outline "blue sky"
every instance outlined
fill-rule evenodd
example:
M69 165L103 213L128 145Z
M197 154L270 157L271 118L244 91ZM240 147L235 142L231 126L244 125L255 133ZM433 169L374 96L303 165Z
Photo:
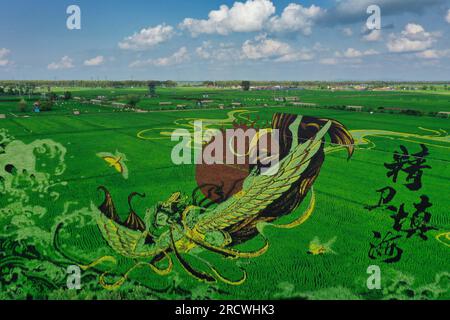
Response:
M39 0L3 0L0 15L0 79L103 79L118 80L129 79L218 80L238 79L267 80L449 80L450 68L450 1L446 0L322 0L310 1L243 0L237 1L219 0L136 0L132 1L106 0L91 1ZM369 16L365 10L373 3L381 8L381 30L367 30L366 21ZM66 26L68 5L78 5L81 10L81 30L69 30Z

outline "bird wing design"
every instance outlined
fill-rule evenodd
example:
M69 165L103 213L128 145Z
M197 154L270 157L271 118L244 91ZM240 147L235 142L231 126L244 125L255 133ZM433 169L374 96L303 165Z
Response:
M251 175L245 180L242 191L234 195L228 200L218 206L199 220L194 227L196 231L203 234L209 231L218 230L223 230L242 221L256 216L263 210L289 190L292 186L306 169L314 156L320 149L322 144L322 140L332 125L332 121L328 121L320 130L315 137L301 144L293 144L291 150L287 156L279 162L277 171L275 166L270 169L276 171L274 175L261 175L257 176ZM291 132L296 133L301 120L299 117L289 128ZM298 139L293 139L294 142Z

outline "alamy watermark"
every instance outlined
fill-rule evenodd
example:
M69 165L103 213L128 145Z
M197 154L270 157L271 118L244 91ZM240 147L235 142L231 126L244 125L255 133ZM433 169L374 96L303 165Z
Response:
M370 5L367 9L367 14L371 15L368 18L366 22L366 26L368 30L381 30L381 8L377 5Z
M69 267L68 265L66 272L68 276L67 277L66 285L69 290L80 290L81 288L81 269L79 266L75 265L70 265Z
M381 270L379 266L375 265L372 265L367 268L367 273L369 276L366 283L368 289L371 290L380 290L381 288Z
M67 7L66 12L69 15L66 21L66 23L67 29L72 30L80 30L81 28L81 10L79 6L75 5L71 5Z

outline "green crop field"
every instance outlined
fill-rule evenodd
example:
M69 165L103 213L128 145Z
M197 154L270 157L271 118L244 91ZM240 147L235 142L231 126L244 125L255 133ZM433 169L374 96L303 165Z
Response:
M0 100L0 113L7 117L0 122L0 272L1 281L0 299L23 298L126 299L283 299L450 299L449 240L450 120L429 115L435 112L450 111L450 95L439 92L376 92L309 90L243 92L238 90L178 87L158 89L158 98L145 97L147 88L53 88L57 95L70 89L73 99L56 102L52 111L33 113L31 107L40 96L25 97L28 109L24 112L17 112L18 99ZM234 120L264 126L277 112L337 120L347 128L356 141L353 158L347 160L347 152L326 140L324 163L313 189L294 212L278 220L273 224L287 224L302 215L307 208L313 192L316 199L310 218L296 228L282 229L267 224L258 236L233 248L243 252L255 251L262 247L266 238L269 245L266 253L254 258L227 259L209 250L199 250L184 257L194 269L205 271L212 268L228 281L202 282L187 272L180 262L173 258L173 270L166 275L158 274L153 268L138 262L150 262L151 258L136 260L120 255L109 246L96 224L93 207L101 205L105 197L98 187L103 186L109 190L121 219L126 219L129 212L127 198L132 192L145 193L145 198L135 197L132 208L143 220L147 211L176 192L190 196L197 186L195 165L173 165L171 154L176 142L171 141L170 132L182 128L191 129L189 123L194 119L230 128ZM397 243L403 254L398 262L391 263L369 258L371 243L376 242L374 231L385 235L392 231L393 212L381 209L369 210L365 206L376 205L379 198L378 190L389 185L395 186L397 193L394 203L412 214L422 195L426 195L432 205L426 211L431 214L425 240L419 236L403 237ZM392 163L394 155L403 146L412 154L420 152L422 143L430 153L417 157L426 159L421 190L411 191L404 186L405 174L401 172L396 183L387 174L385 163ZM66 290L66 270L69 265L83 266L82 290ZM382 290L369 290L367 286L367 268L372 265L380 266ZM126 177L98 153L121 154L127 169ZM126 103L129 95L142 96L135 108L113 108L112 102ZM299 97L300 102L317 104L313 107L296 106L275 97ZM423 116L404 115L399 112L385 112L383 108L418 110ZM361 113L333 108L350 105L365 107ZM104 95L104 102L96 106L88 101ZM322 253L315 254L313 248L322 243ZM158 266L165 269L168 263L164 260Z

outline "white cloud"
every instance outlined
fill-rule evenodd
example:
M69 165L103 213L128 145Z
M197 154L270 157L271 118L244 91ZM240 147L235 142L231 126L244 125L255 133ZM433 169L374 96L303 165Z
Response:
M146 50L165 42L172 38L175 34L174 28L171 26L165 24L161 24L155 27L144 28L137 33L124 39L123 41L118 44L121 49L128 50Z
M338 60L334 58L324 58L319 61L320 64L329 65L334 65L338 64Z
M315 23L317 19L324 15L324 10L317 6L312 5L308 8L296 3L291 3L285 8L280 16L276 16L271 18L269 23L268 30L275 32L301 32L306 35L312 34L312 27Z
M438 33L432 33L428 32L419 24L410 23L406 25L404 30L399 34L391 34L388 41L387 46L390 52L400 53L405 52L417 52L426 50L430 48L436 40L439 35Z
M210 41L204 41L201 47L196 48L196 54L202 59L206 60L227 61L234 60L234 61L243 59L242 58L241 52L232 45L221 43L218 47L214 47Z
M201 46L196 48L196 54L201 58L206 60L212 58L213 56L212 50L212 46L211 42L205 40Z
M336 57L343 58L353 59L354 58L360 58L366 56L376 55L380 53L375 50L371 49L370 50L362 51L352 48L348 48L348 49L343 52L344 53L337 52L335 53Z
M209 13L208 18L204 20L200 19L187 18L180 24L180 28L189 31L193 37L202 34L217 34L226 35L233 32L252 32L261 31L268 20L275 12L275 7L270 0L248 0L244 3L236 1L230 9L227 5L221 5L218 10L214 10Z
M292 53L292 49L288 43L283 42L267 38L268 37L264 35L256 37L254 41L250 40L245 41L242 47L242 51L244 58L254 60L268 58L278 57Z
M63 56L60 61L56 62L52 62L52 63L48 65L48 69L50 70L69 69L74 68L73 61L70 57L66 56Z
M98 56L91 59L85 60L84 63L85 66L98 66L104 63L105 60L103 56Z
M363 36L363 40L365 41L372 42L381 40L382 36L381 30L372 30L367 34Z
M353 32L351 28L345 27L347 28L343 28L342 31L343 34L350 37L351 36L353 35Z
M289 53L280 57L275 60L277 62L286 62L305 61L309 61L313 59L314 59L314 55L311 51L306 49L302 49L302 50L295 52Z
M0 48L0 66L6 66L10 64L11 62L12 61L8 60L8 55L9 55L11 51L8 49L4 48Z
M128 66L132 67L136 67L157 66L161 67L177 65L189 60L189 55L188 51L186 47L181 47L178 51L171 55L167 57L163 57L155 59L142 60L138 60L133 62Z
M446 57L450 57L450 49L446 50L437 50L429 49L424 51L416 53L416 56L425 59L438 59Z
M449 23L450 25L450 8L447 12L446 18L445 18L447 23Z

